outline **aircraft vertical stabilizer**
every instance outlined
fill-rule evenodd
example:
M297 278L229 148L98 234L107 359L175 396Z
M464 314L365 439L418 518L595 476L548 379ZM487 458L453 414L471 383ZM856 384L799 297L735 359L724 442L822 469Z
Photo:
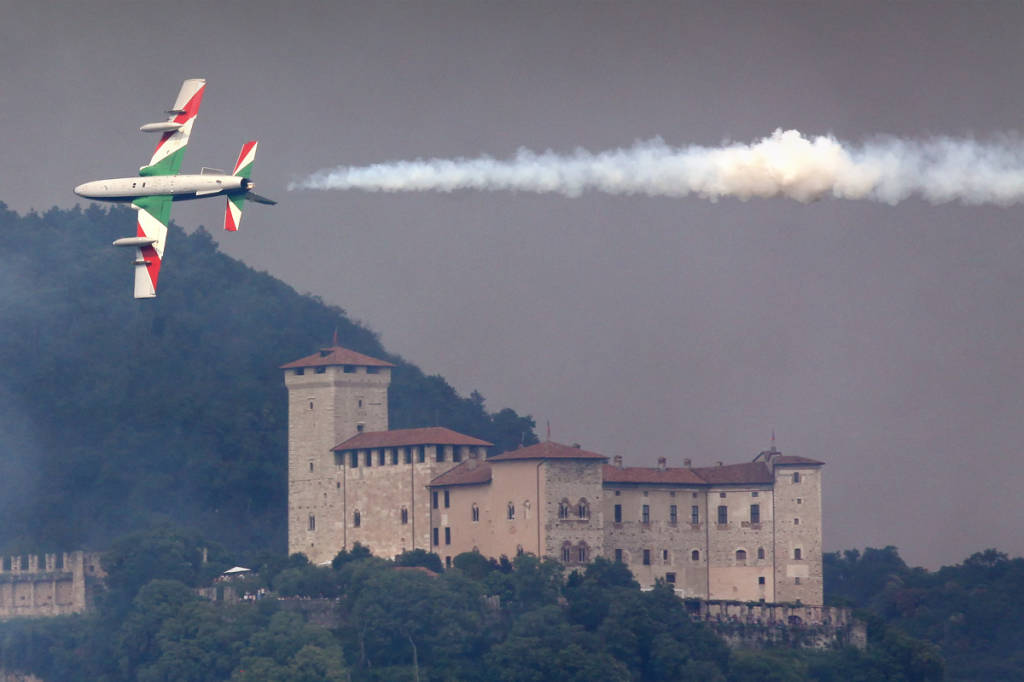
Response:
M228 231L237 231L240 223L244 204L247 193L227 194L224 225L224 229ZM258 143L257 141L248 141L243 145L233 171L232 175L237 177L250 178Z

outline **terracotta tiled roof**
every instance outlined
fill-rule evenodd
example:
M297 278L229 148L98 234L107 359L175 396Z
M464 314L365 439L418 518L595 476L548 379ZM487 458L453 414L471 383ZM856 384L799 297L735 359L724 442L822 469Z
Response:
M522 448L489 458L489 462L502 461L544 459L593 459L608 460L606 456L573 446L568 446L549 441Z
M769 484L773 482L773 477L767 465L762 462L753 462L738 464L696 468L691 470L708 484L731 484L764 483Z
M342 365L382 367L394 367L394 364L365 355L352 350L335 345L331 347L321 349L319 353L305 357L281 366L281 369Z
M784 455L775 458L773 463L776 465L795 465L818 466L824 466L823 462L799 456L791 455Z
M696 475L690 468L667 468L663 470L658 468L636 467L626 467L622 468L606 464L603 468L603 477L605 482L618 483L659 483L682 484L704 485L705 481Z
M416 445L447 445L492 446L492 443L456 432L444 427L427 427L429 428L406 429L360 433L335 446L332 450L336 451L385 447L398 447Z
M471 458L464 461L455 467L435 478L429 483L430 487L469 485L489 483L491 479L491 466L487 461L476 458Z

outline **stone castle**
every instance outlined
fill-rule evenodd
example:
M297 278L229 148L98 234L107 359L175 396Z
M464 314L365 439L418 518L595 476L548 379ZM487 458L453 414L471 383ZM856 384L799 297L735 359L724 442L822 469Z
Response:
M99 554L80 551L70 552L8 556L0 559L0 620L18 617L32 617L66 615L86 611L94 597L96 584L105 577Z
M304 553L313 563L325 563L357 542L388 559L407 550L422 549L438 554L448 567L457 554L476 550L489 558L526 552L560 561L571 570L600 556L627 564L643 588L661 580L672 585L680 596L699 599L823 605L821 508L822 462L783 454L773 447L744 463L694 467L686 458L683 467L669 467L662 456L654 467L625 467L621 459L550 441L489 457L491 443L441 427L395 430L388 429L388 389L392 364L335 345L282 366L289 397L288 553Z

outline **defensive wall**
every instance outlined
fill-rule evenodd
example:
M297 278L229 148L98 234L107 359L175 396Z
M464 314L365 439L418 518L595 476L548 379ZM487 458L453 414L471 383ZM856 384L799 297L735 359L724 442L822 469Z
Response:
M105 576L100 565L100 554L75 550L74 552L35 554L3 557L0 561L0 619L64 615L84 612L91 603L95 584Z

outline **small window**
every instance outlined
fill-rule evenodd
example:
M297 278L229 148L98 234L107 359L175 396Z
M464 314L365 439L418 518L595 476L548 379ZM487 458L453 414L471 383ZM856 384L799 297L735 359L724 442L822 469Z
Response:
M760 560L764 560L766 556L766 555L765 551L763 547L759 547L757 551L757 558Z
M293 371L295 375L300 376L304 375L304 368L297 368Z
M723 499L727 497L727 494L724 492L720 492L719 494L720 498L724 498Z
M678 518L678 509L676 504L671 504L669 510L669 522L674 525L677 524Z
M398 448L394 448L390 450L390 460L392 465L397 465L399 459Z
M419 463L424 463L426 455L425 452L425 446L421 445L422 446L418 446L418 450L417 459Z
M451 542L451 531L450 527L445 527L444 532L445 530L445 544L450 546Z
M797 498L796 501L797 505L802 504L802 498Z
M616 490L614 492L615 497L616 496L620 496L621 492L622 491Z
M665 574L665 579L666 583L674 585L676 582L676 575L673 571Z
M314 409L314 403L313 401L309 401L309 409L312 410Z
M642 523L646 524L650 524L650 509L649 505L645 504L642 507L641 519Z
M315 373L318 374L325 374L326 372L326 367L322 366L315 368Z
M662 559L664 563L670 563L670 557L669 550L663 548L662 553Z
M412 453L410 448L403 448L404 456L404 464L412 464Z
M649 549L643 549L643 557L642 561L643 565L651 565L651 554Z
M722 505L718 507L717 513L718 517L718 525L728 525L728 509L726 505Z
M562 546L562 561L567 564L571 558L571 546L567 543Z
M623 563L623 551L620 547L614 550L615 562L619 563Z
M358 407L361 408L363 407L363 401L362 399L358 399Z
M478 506L474 503L471 509L471 520L474 522L479 522L480 511Z
M370 467L372 466L372 450L365 450L364 461L365 466Z
M435 448L435 462L445 462L445 448L441 445L437 445Z
M354 451L349 452L350 462L350 468L354 468L358 467L358 452Z
M759 493L758 491L755 491L751 492L751 497L755 497L753 498L759 497Z
M793 475L792 479L794 484L799 483L800 483L801 479L800 473L798 472L794 472Z
M309 515L308 520L308 531L316 531L316 521L314 515Z
M435 510L439 508L439 493L436 491L432 491L432 506Z
M700 521L699 506L694 504L691 508L691 524L698 525Z
M446 556L445 559L445 567L449 570L452 566L452 557L450 556Z
M507 520L515 520L515 506L513 502L509 502L507 506Z
M309 471L312 472L314 471L314 464L311 460L309 463Z
M364 432L365 427L365 423L358 423L357 426L357 432L361 433Z
M735 555L736 561L746 561L747 557L746 551L742 549L736 551Z
M760 524L760 508L758 504L751 504L750 507L750 524Z
M764 576L759 576L758 579L758 584L760 585L764 585L766 584L766 580Z
M402 507L400 512L401 522L404 526L408 524L409 516L408 510L406 507Z
M800 519L798 518L794 518L794 525L799 525L800 523Z
M439 545L439 529L436 527L432 529L432 539L434 547Z
M355 373L356 369L355 366L349 365L343 365L343 372L346 373Z
M589 504L586 499L581 499L577 506L577 514L579 519L584 520L589 519Z
M524 553L524 549L522 545L520 544L521 545L517 545L516 552L517 556L523 555Z
M366 373L369 374L378 374L379 372L379 367L367 366L366 369Z
M563 499L559 504L558 517L560 520L564 520L568 519L569 515L569 505L568 500Z
M622 508L621 504L616 504L614 507L614 523L622 523Z
M378 452L378 465L383 467L386 463L386 452L384 448L380 448Z
M587 559L587 549L586 545L581 543L577 550L577 556L579 563L586 563Z
M353 513L353 526L357 528L361 527L361 515L359 510L355 510Z
M448 489L444 490L444 507L446 508L450 508L450 493Z
M795 585L797 585L801 584L800 577L795 577L794 582Z
M700 559L700 554L699 550L692 550L691 555L691 560L694 561L699 561Z
M800 548L795 548L794 551L794 560L801 560L802 558L802 549Z
M458 446L452 446L452 461L457 463L461 461L462 457L461 452Z
M338 481L336 483L336 489L340 489L341 485L341 483L342 482Z

